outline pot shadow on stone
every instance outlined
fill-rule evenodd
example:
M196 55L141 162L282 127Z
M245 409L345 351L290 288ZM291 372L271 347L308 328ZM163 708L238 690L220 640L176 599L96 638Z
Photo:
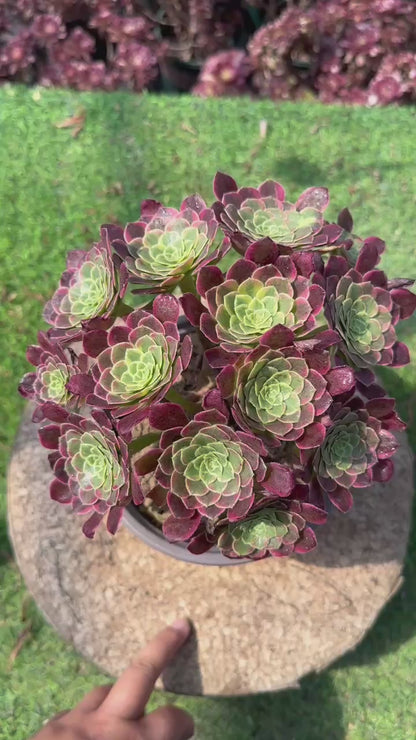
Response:
M164 671L161 678L164 690L179 693L184 693L192 695L203 695L203 687L199 661L199 653L197 633L193 629L190 637L182 648L180 652ZM184 683L184 675L187 681Z

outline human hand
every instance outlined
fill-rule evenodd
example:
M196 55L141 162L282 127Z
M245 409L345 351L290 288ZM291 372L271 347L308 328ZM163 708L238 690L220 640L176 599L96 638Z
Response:
M164 706L145 716L145 707L158 677L189 636L191 627L187 620L180 619L164 629L146 646L140 652L114 685L95 687L74 709L62 713L51 719L32 740L187 740L192 737L194 730L192 717L186 712L172 705Z

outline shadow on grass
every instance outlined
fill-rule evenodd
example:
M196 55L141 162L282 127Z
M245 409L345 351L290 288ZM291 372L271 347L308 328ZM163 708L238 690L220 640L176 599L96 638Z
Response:
M354 179L359 180L360 176L379 170L380 163L376 161L370 163L366 162L361 166L350 162L342 156L331 162L325 162L323 167L299 157L293 156L279 157L270 165L270 177L287 183L292 182L296 191L296 186L301 190L312 186L328 183L329 175L331 184L344 181L354 175ZM393 162L383 162L382 168L383 174L393 171L399 171L405 168L405 163Z
M203 731L198 737L211 739L210 726L218 729L214 739L229 740L297 740L345 740L345 733L341 704L330 677L326 674L312 676L303 682L300 688L287 690L279 693L261 694L253 697L221 698L198 705L198 723Z

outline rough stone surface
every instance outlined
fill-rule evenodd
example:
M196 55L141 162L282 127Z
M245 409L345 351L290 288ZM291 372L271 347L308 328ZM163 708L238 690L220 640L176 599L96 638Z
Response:
M149 549L123 528L114 538L101 531L93 542L82 537L79 519L62 506L49 500L48 489L51 476L45 451L38 444L35 427L26 414L19 434L9 472L9 524L17 560L28 587L48 620L65 639L71 641L77 650L110 674L116 676L126 667L133 653L162 625L180 615L189 615L195 626L195 636L165 675L159 685L173 692L190 694L229 695L275 690L293 685L306 673L323 668L355 646L369 629L383 606L399 586L409 524L412 493L412 459L405 437L396 458L396 472L392 483L356 493L354 510L347 516L331 511L330 523L318 532L319 547L315 552L297 559L267 560L231 568L206 567L181 563Z

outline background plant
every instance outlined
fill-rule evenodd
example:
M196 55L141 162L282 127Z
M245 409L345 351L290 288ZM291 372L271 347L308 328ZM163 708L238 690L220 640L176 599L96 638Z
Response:
M411 0L309 0L264 2L260 0L174 0L84 0L75 4L65 0L2 0L0 7L0 81L10 80L32 84L71 87L79 90L124 88L139 92L145 89L186 91L191 89L199 96L231 96L245 94L281 100L317 96L324 102L341 102L373 106L394 103L414 103L416 94L416 6Z

